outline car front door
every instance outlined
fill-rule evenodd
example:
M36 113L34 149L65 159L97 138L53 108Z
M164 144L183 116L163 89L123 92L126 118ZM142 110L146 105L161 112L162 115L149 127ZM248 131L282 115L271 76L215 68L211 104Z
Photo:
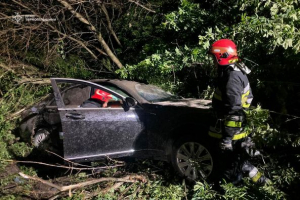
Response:
M86 161L96 160L102 157L107 156L117 157L119 156L132 155L136 150L137 142L144 134L143 112L141 108L137 107L133 107L129 108L125 106L121 107L121 102L120 107L108 108L92 108L80 107L78 100L77 100L75 105L71 105L74 98L78 99L80 96L80 91L76 94L70 95L70 97L63 96L59 87L61 85L71 84L78 85L78 88L91 91L96 89L100 89L113 95L123 102L124 106L126 97L107 88L91 82L75 79L51 78L51 83L53 88L58 109L61 120L63 134L64 156L67 160ZM67 104L64 99L68 99Z

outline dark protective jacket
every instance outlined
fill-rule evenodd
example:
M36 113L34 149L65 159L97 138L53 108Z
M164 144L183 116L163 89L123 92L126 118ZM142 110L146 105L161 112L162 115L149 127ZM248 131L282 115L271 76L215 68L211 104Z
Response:
M215 127L210 127L209 136L222 139L221 138L229 144L233 140L238 140L245 137L249 134L244 131L245 121L245 115L243 109L249 108L250 105L253 98L248 78L246 72L248 70L246 66L242 63L237 63L227 66L222 66L218 67L218 74L217 87L213 96L212 105L218 116L218 120L216 124Z
M249 108L253 97L248 78L247 79L247 74L235 65L231 65L224 67L219 67L218 72L217 88L214 94L212 104L213 102L213 108L218 112L220 112L225 115L238 113L244 109L242 108Z

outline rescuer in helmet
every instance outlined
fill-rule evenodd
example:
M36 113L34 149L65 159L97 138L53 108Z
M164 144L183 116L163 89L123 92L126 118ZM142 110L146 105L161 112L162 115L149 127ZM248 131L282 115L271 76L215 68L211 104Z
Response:
M102 90L98 89L96 89L94 93L91 97L91 98L83 102L81 106L79 107L90 108L99 108L101 107L106 108L107 106L108 101L114 97L114 96Z
M221 152L222 166L218 166L223 169L223 174L235 183L241 181L243 175L247 175L251 178L253 182L264 184L268 179L259 172L257 168L250 163L243 154L247 151L250 156L258 155L260 151L253 151L250 154L250 149L254 148L254 144L249 136L249 132L245 128L246 117L243 109L248 109L251 103L253 96L247 76L251 71L246 66L238 57L237 48L234 42L228 39L222 39L213 43L208 53L213 56L214 64L217 68L217 86L213 96L212 105L216 113L217 119L210 128L209 132L209 136L219 139L220 151Z

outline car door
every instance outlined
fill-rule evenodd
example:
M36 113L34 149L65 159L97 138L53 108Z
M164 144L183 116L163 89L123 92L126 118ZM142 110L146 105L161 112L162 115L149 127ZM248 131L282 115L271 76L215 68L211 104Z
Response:
M69 160L84 161L89 161L96 160L102 157L107 156L116 157L120 156L131 155L136 151L137 141L144 135L143 110L138 107L132 107L129 109L128 107L110 108L84 108L80 107L78 100L81 96L79 90L78 94L71 96L73 98L67 98L61 95L61 90L58 85L74 84L79 86L77 88L84 88L84 91L93 89L100 89L113 95L122 101L124 106L126 97L98 84L86 81L75 79L51 78L51 82L54 92L56 102L61 120L63 135L64 157ZM77 99L76 104L72 105L73 99ZM67 106L63 99L69 99Z

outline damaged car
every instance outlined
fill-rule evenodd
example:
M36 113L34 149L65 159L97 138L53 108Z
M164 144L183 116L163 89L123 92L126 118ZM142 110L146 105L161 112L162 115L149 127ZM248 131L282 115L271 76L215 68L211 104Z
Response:
M22 137L26 139L36 147L43 148L61 148L64 158L74 162L88 162L104 159L108 156L112 158L132 156L142 158L149 158L171 162L174 168L180 175L192 180L209 177L213 173L214 163L212 148L208 135L210 108L211 100L187 99L173 95L156 86L126 80L102 79L89 81L67 78L51 78L53 93L44 100L23 113L20 128ZM100 90L112 96L105 106L82 106L85 101L90 99Z

